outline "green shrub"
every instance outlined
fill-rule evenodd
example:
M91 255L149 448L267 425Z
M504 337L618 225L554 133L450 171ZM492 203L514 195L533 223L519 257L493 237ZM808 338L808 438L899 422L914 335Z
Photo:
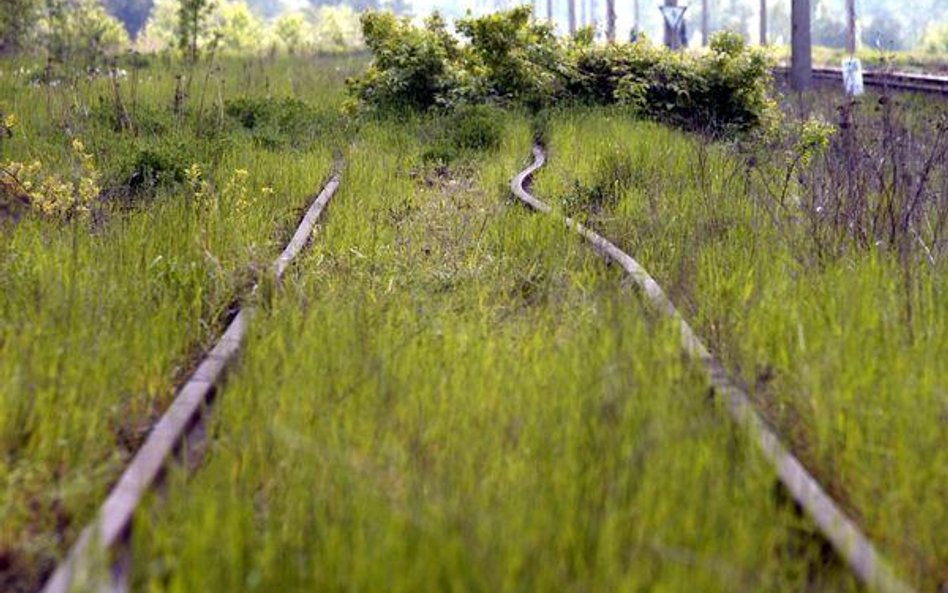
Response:
M368 13L363 16L363 35L375 58L364 76L348 81L356 112L396 112L453 109L472 104L519 105L535 111L565 103L623 105L636 115L715 135L733 134L764 126L776 118L777 109L770 96L772 63L764 52L747 46L739 35L725 32L714 37L708 54L677 53L651 45L645 38L626 44L594 45L592 31L582 30L572 39L558 39L549 24L533 22L528 6L508 11L457 20L457 33L468 42L460 45L447 31L444 21L437 15L418 28L389 14Z
M460 107L447 122L450 135L450 142L455 149L462 150L483 151L496 149L500 146L504 131L502 114L497 109L484 105L476 105Z
M306 149L337 124L338 116L326 110L320 110L304 101L289 97L275 99L245 98L225 101L225 113L247 130L258 144L269 149L288 148Z
M488 105L463 105L445 116L434 118L423 132L429 147L423 155L423 161L432 163L449 164L464 155L478 154L495 150L500 147L503 139L505 114L500 108Z
M362 107L387 111L425 110L438 106L447 106L462 83L454 63L459 53L457 43L447 31L443 19L436 14L426 20L424 28L413 26L408 19L400 19L391 13L365 12L361 18L364 39L375 59L363 77L347 81L350 93L357 99Z

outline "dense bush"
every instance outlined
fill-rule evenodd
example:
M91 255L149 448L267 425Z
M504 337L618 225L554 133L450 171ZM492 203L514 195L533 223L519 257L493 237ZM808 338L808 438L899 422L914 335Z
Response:
M225 113L248 131L257 144L269 149L287 148L304 149L309 147L324 134L336 127L338 116L334 111L324 109L320 110L306 102L295 98L285 97L264 99L250 98L242 98L225 101Z
M355 111L397 112L455 108L470 104L518 105L537 110L565 103L622 104L641 116L715 134L749 130L769 122L778 111L769 96L771 62L762 51L747 47L740 36L724 32L714 38L709 54L677 53L651 45L645 38L634 43L595 45L590 30L583 30L571 39L558 38L548 24L534 22L527 6L504 12L457 20L456 29L464 43L450 35L442 18L434 15L421 28L391 14L370 12L362 16L363 36L375 59L362 77L348 81Z

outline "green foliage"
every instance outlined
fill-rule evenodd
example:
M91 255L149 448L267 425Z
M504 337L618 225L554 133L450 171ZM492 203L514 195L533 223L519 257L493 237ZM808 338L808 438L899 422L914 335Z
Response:
M126 164L122 181L130 191L137 193L150 192L160 187L183 183L186 178L185 174L187 169L197 158L188 148L180 143L172 142L159 142L146 145L137 149Z
M447 106L461 84L459 69L456 64L459 51L458 44L447 32L443 20L436 16L429 18L423 27L413 26L408 19L399 19L390 13L369 12L362 14L361 21L366 44L374 56L374 62L362 77L348 81L350 92L362 105L385 110L412 110L423 111L436 106Z
M770 123L776 116L776 106L769 97L771 60L761 50L748 48L739 34L727 33L716 35L709 54L681 54L654 47L645 38L633 43L596 46L590 31L582 31L572 39L557 38L548 24L532 22L530 8L524 7L485 16L460 19L455 28L466 43L460 44L448 34L443 20L436 15L420 28L389 14L369 13L363 16L363 34L375 59L364 76L350 81L350 91L360 111L421 111L487 102L502 105L520 105L535 110L568 102L605 105L621 103L637 114L687 128L717 134L746 131Z
M483 155L483 153L496 151L501 145L508 118L505 112L496 107L488 105L463 105L445 117L431 121L432 128L427 135L431 137L430 146L423 155L423 161L448 164L463 156L472 154Z
M831 138L836 132L836 127L819 119L809 119L802 123L800 131L800 136L795 149L801 163L805 165L809 163L814 157L824 153L829 146Z
M116 19L107 13L98 0L46 0L45 8L42 12L37 25L36 33L50 56L59 62L92 67L103 55L113 55L128 47L129 41L126 31Z
M265 37L264 23L253 13L245 2L226 2L221 5L219 9L213 13L212 28L214 36L220 40L220 45L223 50L233 53L243 53L258 50L264 45Z
M258 54L266 52L280 51L293 55L309 53L328 53L354 51L363 48L358 15L349 5L321 6L314 10L284 12L272 20L267 20L257 12L254 4L239 0L217 0L208 9L196 38L198 47L214 43L223 53L238 54ZM161 51L174 46L180 47L180 21L177 0L156 0L153 12L137 42L137 47L143 51ZM186 49L190 47L190 37Z
M922 42L923 49L928 53L934 54L941 53L948 53L948 23L943 24L934 24L929 27L926 32Z
M3 0L0 4L0 53L14 53L23 49L29 42L33 28L38 17L37 4L36 0Z
M553 26L548 23L537 23L532 20L532 9L528 6L521 6L510 11L495 13L480 17L469 17L458 20L456 26L458 33L469 40L464 56L464 68L473 75L475 97L506 102L522 103L534 107L541 106L554 96L561 95L569 64L562 59L562 48L554 33Z
M244 97L225 101L225 113L250 133L256 143L268 149L289 148L303 149L311 146L329 130L336 128L339 123L338 115L332 110L321 110L304 101L290 97L265 99Z
M176 31L178 48L184 53L190 62L194 63L197 59L200 39L204 35L208 20L214 8L213 0L179 0L177 15L178 22Z

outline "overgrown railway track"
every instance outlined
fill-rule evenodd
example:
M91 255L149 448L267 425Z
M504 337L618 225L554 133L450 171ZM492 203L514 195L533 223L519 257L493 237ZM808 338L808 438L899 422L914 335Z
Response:
M948 97L948 76L867 70L863 74L865 86L872 89L885 91L914 92L944 97ZM837 68L819 67L813 69L812 74L814 81L826 85L833 84L842 89L843 79L842 69ZM775 69L775 73L778 77L789 78L790 68L786 66L781 66Z
M95 588L117 592L128 591L131 554L128 544L134 514L147 493L158 484L174 458L188 462L201 454L206 424L217 387L237 355L245 338L251 312L246 308L240 311L176 396L107 497L94 521L85 528L65 558L42 589L43 593L68 593L79 575L90 575L90 567L105 558L110 568L104 584L97 580ZM655 307L678 325L684 351L702 365L717 396L722 400L729 415L747 434L774 468L780 481L792 497L812 519L821 533L857 577L871 589L883 593L914 593L915 589L902 581L869 540L783 443L757 411L745 391L736 384L682 316L660 286L637 261L602 236L567 216L562 217L566 225L584 237L599 254L621 266ZM317 222L338 188L341 179L335 174L312 203L290 242L273 265L273 274L278 282L313 234ZM534 196L523 186L544 163L547 157L541 146L535 146L534 161L511 181L511 191L532 210L558 216L551 207Z
M251 312L245 307L239 310L215 345L200 362L194 372L179 390L171 404L156 424L101 506L95 520L83 530L65 558L59 565L42 589L42 593L68 593L77 579L94 579L94 590L127 591L130 565L130 551L127 547L134 514L147 493L159 483L170 462L177 457L188 464L200 458L205 439L205 431L216 389L224 378L228 368L234 361L245 339ZM323 212L339 187L341 177L335 173L324 186L309 207L291 239L273 265L272 273L277 283L282 279L288 267L308 243ZM103 557L109 567L107 582L103 583L90 567L99 566ZM252 295L260 285L254 285Z
M675 323L680 331L683 350L694 360L702 365L717 397L721 399L729 415L757 446L774 469L782 485L816 524L821 534L862 583L872 590L881 593L912 593L916 590L900 579L872 543L785 445L759 413L743 388L731 380L726 370L708 349L674 305L662 288L638 262L614 244L591 229L567 216L558 214L547 204L538 199L525 188L525 184L546 162L546 152L537 144L533 151L534 161L512 179L510 186L515 196L536 212L562 217L565 224L589 242L594 250L606 259L619 265L633 280L653 306Z

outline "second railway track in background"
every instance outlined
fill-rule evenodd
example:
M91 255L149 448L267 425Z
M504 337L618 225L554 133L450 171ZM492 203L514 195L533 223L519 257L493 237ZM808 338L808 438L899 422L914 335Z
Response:
M782 485L816 524L821 534L846 563L859 580L871 590L881 593L916 593L915 589L900 579L870 541L785 445L758 412L745 391L730 378L726 370L706 347L660 286L636 260L599 234L569 217L555 212L550 206L533 196L523 185L546 163L546 152L538 145L534 147L534 162L516 176L509 184L514 195L532 209L539 212L562 217L565 224L585 238L601 256L621 266L655 307L679 326L683 350L703 367L716 396L722 400L731 418L743 429L773 467Z
M875 70L865 70L863 74L864 84L868 89L921 93L948 98L948 76L944 76ZM832 84L842 88L843 82L842 70L838 68L826 67L815 67L812 71L813 80L824 85ZM789 78L790 70L789 66L780 66L774 69L777 77L784 79Z

